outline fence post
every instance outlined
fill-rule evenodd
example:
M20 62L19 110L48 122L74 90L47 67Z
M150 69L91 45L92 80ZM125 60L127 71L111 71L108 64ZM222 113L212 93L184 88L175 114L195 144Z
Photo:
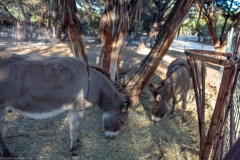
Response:
M18 44L18 48L20 48L20 37L21 39L20 34L20 24L18 20L17 22L17 34Z

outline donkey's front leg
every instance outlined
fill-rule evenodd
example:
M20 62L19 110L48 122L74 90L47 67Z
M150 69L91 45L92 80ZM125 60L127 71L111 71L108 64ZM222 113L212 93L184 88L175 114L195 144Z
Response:
M0 156L3 158L5 158L10 159L14 157L10 152L7 147L4 141L3 142L3 137L2 133L4 124L5 115L7 111L7 109L6 108L2 108L2 109L0 109ZM4 106L1 106L0 107L1 108L2 107Z
M76 157L78 156L77 147L77 143L79 130L80 124L80 120L82 117L84 113L84 109L81 109L77 110L72 110L70 116L70 138L71 140L70 151L72 155L72 156Z
M9 159L15 158L14 157L10 152L4 142L2 137L2 133L0 133L0 157L1 155L2 159L6 159L4 158Z

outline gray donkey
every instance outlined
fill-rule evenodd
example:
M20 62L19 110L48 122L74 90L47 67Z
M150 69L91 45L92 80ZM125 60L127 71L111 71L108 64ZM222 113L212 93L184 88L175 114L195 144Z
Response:
M170 107L169 107L168 103L171 98L173 98L172 107L170 114L173 114L175 111L175 105L177 102L177 95L180 94L181 96L183 113L182 122L185 123L187 122L186 115L186 104L187 100L188 92L193 89L193 85L192 80L187 62L187 60L183 59L177 59L173 61L172 61L169 66L166 75L166 79L161 81L160 85L156 86L150 83L149 82L149 87L152 94L150 100L150 107L153 121L156 122L160 121L163 116L167 113ZM197 71L199 78L197 78L201 81L198 83L202 84L200 76L202 72L201 71L201 66L205 67L205 64L200 61L197 61Z
M103 112L103 116L102 120L106 138L114 138L118 133L120 128L128 120L128 109L130 106L130 102L129 97L108 78L107 74L99 68L93 68L80 59L68 57L51 57L40 59L31 60L28 56L24 55L24 56L13 54L2 54L0 57L0 148L1 158L13 157L3 140L3 132L4 120L6 113L11 110L15 111L27 117L38 119L48 118L54 116L67 110L70 110L70 136L71 142L70 147L70 151L73 158L79 157L77 149L77 143L80 121L86 106L94 105L98 105Z

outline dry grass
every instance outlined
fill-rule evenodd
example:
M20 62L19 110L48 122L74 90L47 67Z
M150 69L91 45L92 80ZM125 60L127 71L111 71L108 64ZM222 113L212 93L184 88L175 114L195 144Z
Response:
M141 105L133 106L130 110L129 120L121 129L118 136L113 140L105 138L103 132L101 120L102 111L95 109L92 107L86 109L84 116L81 122L81 130L79 134L80 141L79 145L80 147L79 151L83 160L109 159L126 160L152 160L156 159L171 160L191 160L198 159L198 156L190 153L181 149L181 147L186 147L198 150L199 144L198 126L196 109L194 101L188 103L187 113L188 117L188 125L182 125L181 121L182 112L180 108L181 104L180 102L176 108L176 114L172 117L166 115L160 123L154 123L150 120L149 99L150 93L146 87L141 94ZM27 159L54 159L63 160L70 159L69 147L70 143L69 134L68 113L66 112L55 117L42 120L36 120L23 117L14 112L7 114L4 130L4 138L6 143L10 150L20 158ZM211 91L209 91L207 104L210 106L211 100L214 96ZM154 75L149 81L156 83L161 75ZM207 121L209 124L209 118L213 109L209 107L207 109ZM63 54L66 48L59 51Z
M173 117L166 116L160 123L153 123L150 119L150 113L148 106L140 105L132 108L131 107L129 120L127 124L123 126L116 138L112 140L104 138L101 122L101 111L91 108L86 109L85 115L81 123L81 130L79 135L80 139L80 151L82 159L124 159L133 160L137 159L141 160L154 159L179 159L177 160L187 159L191 160L198 159L198 157L186 151L182 151L180 147L187 147L197 149L199 145L198 128L196 117L196 111L192 108L188 108L188 117L189 123L186 125L182 125L181 120L182 113L178 104L175 116ZM20 157L38 159L69 159L69 148L70 142L69 135L68 114L65 113L49 119L40 120L36 120L23 117L14 112L12 113L8 113L4 130L5 140L10 150L12 151ZM142 102L143 104L147 104L147 102Z

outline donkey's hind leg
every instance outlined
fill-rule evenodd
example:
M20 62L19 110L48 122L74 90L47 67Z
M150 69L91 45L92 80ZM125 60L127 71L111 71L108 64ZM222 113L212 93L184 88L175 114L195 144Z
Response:
M175 111L175 106L177 102L177 98L174 94L173 96L173 101L172 108L170 114L173 115Z
M186 104L187 100L186 102L187 96L187 91L186 93L182 93L181 95L182 99L182 107L183 113L182 122L184 125L187 121L186 108Z
M71 111L70 118L70 136L71 140L70 151L73 157L74 156L78 156L77 146L78 136L80 124L80 120L82 117L84 113L84 109L78 109L80 110L75 110Z
M3 129L5 117L7 110L4 106L0 105L0 150L1 156L4 160L4 158L10 159L14 157L13 156L8 149L4 141L3 140Z

